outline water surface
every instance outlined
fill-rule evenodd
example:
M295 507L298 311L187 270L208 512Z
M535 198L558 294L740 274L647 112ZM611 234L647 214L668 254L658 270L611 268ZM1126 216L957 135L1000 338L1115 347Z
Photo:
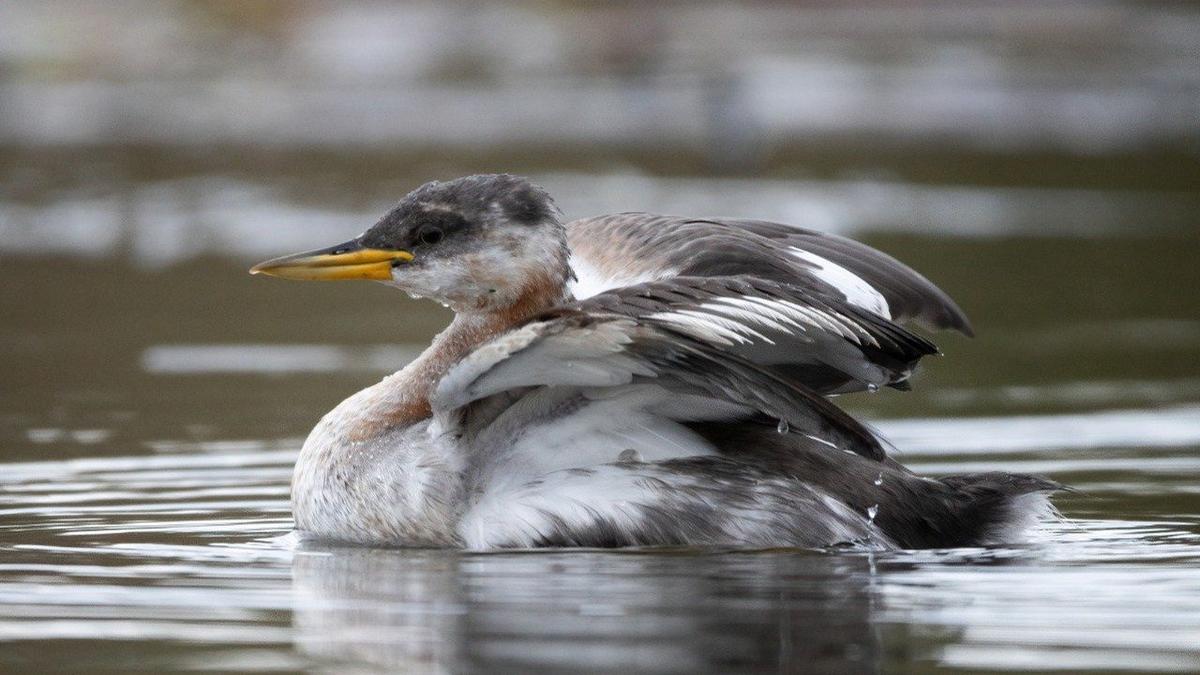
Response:
M298 447L311 424L341 398L404 363L445 317L442 311L372 286L271 283L245 277L243 264L218 257L151 269L118 259L11 258L3 263L11 278L0 293L7 322L0 330L6 374L0 405L4 460L0 485L0 661L14 669L80 662L111 669L366 670L618 669L684 672L802 668L1133 669L1192 671L1200 665L1200 321L1187 311L1194 299L1168 289L1198 287L1195 268L1154 262L1193 254L1196 239L876 236L869 240L914 262L955 292L976 317L979 339L943 338L945 357L929 364L912 393L887 392L841 399L886 434L909 465L931 473L1000 469L1042 473L1077 489L1056 499L1065 519L1042 528L1029 544L1012 548L887 553L675 551L468 554L440 551L387 551L300 545L289 536L288 481Z
M670 3L670 21L652 11L559 3L493 9L474 3L129 3L9 2L0 13L0 188L0 670L427 672L570 670L615 672L1200 670L1200 164L1197 160L1200 14L1188 5L1099 2L1036 7L961 5L935 12L762 4ZM928 361L912 390L838 399L889 437L902 461L927 474L988 470L1035 471L1072 486L1055 500L1063 515L1015 547L907 552L673 550L471 553L326 547L293 539L287 497L292 464L308 429L341 399L405 364L449 318L444 310L376 285L284 283L245 275L254 260L348 239L423 180L498 169L531 175L547 186L570 217L625 210L769 218L861 238L922 270L970 313L979 337L936 336L946 356ZM724 50L718 63L693 38L706 29Z

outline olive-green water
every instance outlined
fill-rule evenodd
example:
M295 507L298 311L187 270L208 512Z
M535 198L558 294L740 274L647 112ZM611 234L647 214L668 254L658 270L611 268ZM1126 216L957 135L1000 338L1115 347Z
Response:
M527 670L539 667L683 672L794 669L1052 668L1190 670L1200 667L1200 280L1197 231L951 236L909 232L859 235L916 266L949 290L974 317L979 337L942 336L943 357L929 362L912 393L889 392L841 399L885 432L911 467L932 473L998 468L1043 473L1076 489L1055 500L1064 516L1021 547L879 554L702 551L475 554L299 547L289 539L288 480L297 449L311 424L342 398L401 365L447 320L443 310L371 284L287 284L245 275L249 243L227 240L228 253L159 263L137 258L134 237L184 237L199 221L172 233L168 227L126 227L110 254L28 252L3 258L0 421L0 665L30 671L76 664L115 670ZM353 234L365 221L284 235L280 226L232 231L280 252ZM179 185L133 180L87 215L128 224L130 191L157 190L165 201ZM254 209L279 222L302 207L281 196ZM348 208L329 219L345 222L360 211Z
M486 3L78 3L51 1L0 5L0 671L651 672L1200 671L1200 133L1200 12L1188 4L1064 3L1056 9L958 3L938 10L670 3L666 15L629 5ZM373 284L294 284L247 276L246 267L266 257L346 240L421 181L498 169L529 174L549 188L569 217L628 210L770 218L859 238L913 265L952 294L973 319L979 337L935 336L945 356L927 361L912 390L838 399L885 434L905 464L930 474L996 469L1040 473L1074 488L1054 499L1063 519L1043 524L1022 546L887 553L693 550L478 553L299 546L289 534L288 479L304 435L328 408L408 361L449 318L443 309Z

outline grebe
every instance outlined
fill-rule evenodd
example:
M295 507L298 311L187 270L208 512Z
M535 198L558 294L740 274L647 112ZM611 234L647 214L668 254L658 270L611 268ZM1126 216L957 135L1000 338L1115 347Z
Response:
M371 545L482 549L560 546L606 547L680 545L913 548L981 545L1012 541L1048 507L1055 482L1033 476L990 473L931 478L919 477L888 457L878 436L830 402L829 395L907 387L914 365L937 348L900 325L905 321L972 334L965 316L947 295L913 270L877 250L847 239L768 222L626 213L564 222L548 193L521 177L481 175L422 185L358 238L335 247L269 260L250 273L309 280L369 279L442 303L455 311L453 322L410 365L344 401L319 422L302 447L291 486L295 528L309 537Z

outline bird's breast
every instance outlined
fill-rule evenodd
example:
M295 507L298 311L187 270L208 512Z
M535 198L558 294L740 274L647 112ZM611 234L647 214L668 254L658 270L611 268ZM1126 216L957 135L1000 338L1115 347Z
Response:
M361 436L361 410L371 396L368 389L348 399L324 417L307 438L295 467L292 485L292 507L296 529L314 538L372 545L450 546L456 543L455 525L462 507L461 471L451 463L456 449L443 447L446 441L429 437L428 419L403 426L382 426L375 435Z

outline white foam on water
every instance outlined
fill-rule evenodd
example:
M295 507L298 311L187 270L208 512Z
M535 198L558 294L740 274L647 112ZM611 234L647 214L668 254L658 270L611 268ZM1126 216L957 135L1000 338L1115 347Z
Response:
M533 176L550 191L569 218L634 209L653 212L710 216L726 215L771 220L843 235L887 231L964 236L997 236L1001 235L1102 237L1128 233L1128 223L1150 223L1165 230L1193 227L1200 197L1180 192L928 185L882 180L843 180L811 181L758 179L656 177L630 173L579 174L559 173ZM159 267L204 255L253 259L322 246L348 238L370 226L399 194L387 195L385 201L355 209L313 208L274 186L213 176L138 185L112 198L100 199L67 196L46 205L0 200L0 254L23 255L67 254L83 257L127 257L145 267ZM1144 226L1134 234L1147 234Z
M1200 406L1191 405L1157 409L1130 409L1070 414L959 418L926 418L883 420L874 423L885 436L908 456L924 454L978 454L1013 453L1057 449L1071 449L1135 447L1182 447L1200 444Z
M947 387L923 393L941 407L988 406L1019 406L1055 404L1059 405L1127 407L1131 404L1139 403L1152 405L1177 404L1200 399L1200 378L1180 378L1165 380L1138 380L1134 379L1108 380L1088 380L1039 385L1012 385L964 388ZM1170 348L1171 344L1164 345L1151 337L1141 341L1141 349Z
M162 375L208 374L280 374L325 373L347 371L373 371L388 372L398 370L421 353L421 348L415 345L409 346L380 345L361 347L309 344L183 344L179 345L156 345L145 349L140 360L144 372Z

